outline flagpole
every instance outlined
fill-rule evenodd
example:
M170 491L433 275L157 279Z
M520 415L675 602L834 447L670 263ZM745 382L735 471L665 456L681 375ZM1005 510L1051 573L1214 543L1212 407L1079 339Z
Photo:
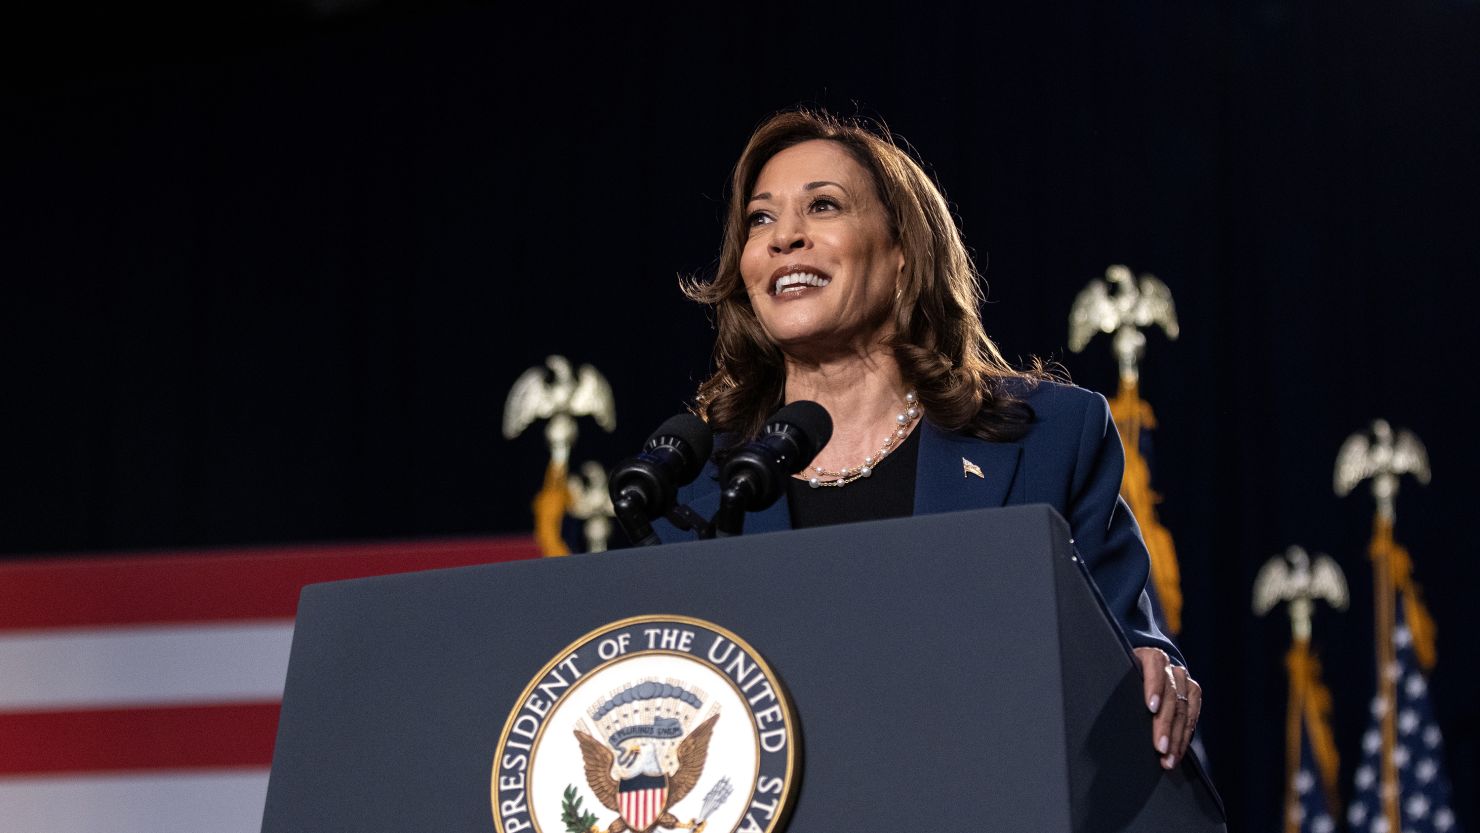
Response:
M576 502L568 478L570 454L579 432L577 417L590 416L608 433L615 429L615 405L610 385L601 373L587 363L574 371L569 360L560 355L549 355L543 365L526 369L510 389L505 402L502 432L506 440L514 440L535 422L546 421L545 438L550 454L542 487L531 503L535 539L544 556L567 556L571 551L561 535L562 522L567 512ZM582 518L589 518L592 513L607 514L611 512L582 508ZM587 541L593 551L601 548L593 542Z
M1107 267L1104 280L1091 280L1075 299L1070 315L1069 349L1080 353L1097 333L1114 334L1112 343L1119 369L1119 391L1110 404L1112 417L1120 434L1126 462L1120 490L1139 526L1150 557L1152 583L1166 628L1174 635L1181 631L1182 601L1179 570L1172 535L1156 518L1155 506L1161 498L1151 489L1149 468L1140 451L1142 430L1156 427L1151 406L1140 398L1138 390L1138 361L1144 353L1146 339L1139 328L1159 325L1171 340L1178 338L1179 328L1170 289L1152 274L1142 274L1138 280L1128 267L1119 264Z
M1411 576L1412 568L1410 557L1395 542L1396 499L1402 474L1412 474L1422 483L1428 483L1430 476L1426 451L1416 437L1406 430L1395 431L1385 420L1374 420L1370 435L1362 431L1348 437L1339 452L1333 483L1338 495L1346 495L1358 483L1370 478L1376 507L1369 553L1373 566L1374 642L1376 677L1375 717L1379 719L1378 802L1389 831L1401 831L1400 786L1396 756L1397 745L1397 593L1400 583L1407 597L1411 621L1406 624L1422 666L1431 667L1434 661L1432 621L1417 599Z
M1308 651L1308 642L1296 637L1287 655L1287 674L1289 685L1286 726L1286 775L1284 810L1284 833L1299 833L1300 819L1296 809L1299 805L1297 782L1301 756L1301 734L1305 687L1302 673L1298 673L1298 669L1303 667L1300 662Z
M1381 797L1384 815L1391 831L1400 831L1398 772L1395 759L1396 737L1396 666L1395 626L1396 598L1391 559L1392 519L1384 516L1381 505L1374 519L1374 533L1369 552L1374 566L1375 632L1378 688L1382 710L1381 737Z
M1286 657L1288 696L1286 720L1286 772L1282 828L1285 833L1300 833L1313 818L1302 793L1320 783L1321 813L1329 818L1337 805L1335 782L1340 762L1329 725L1330 693L1320 681L1320 667L1311 647L1312 623L1316 599L1322 599L1336 609L1345 609L1348 603L1347 583L1339 568L1330 557L1319 553L1313 560L1299 545L1291 545L1283 556L1275 556L1262 567L1255 581L1253 607L1255 614L1262 616L1283 602L1289 615L1292 638ZM1312 781L1302 788L1300 775L1306 763L1304 743L1310 742Z
M1181 632L1183 604L1180 583L1180 572L1175 546L1170 531L1160 523L1155 507L1161 498L1151 487L1149 467L1139 448L1143 430L1157 427L1151 405L1139 397L1137 377L1124 375L1120 379L1118 393L1110 403L1112 418L1120 435L1125 461L1121 492L1138 523L1149 554L1151 580L1168 627L1173 635Z

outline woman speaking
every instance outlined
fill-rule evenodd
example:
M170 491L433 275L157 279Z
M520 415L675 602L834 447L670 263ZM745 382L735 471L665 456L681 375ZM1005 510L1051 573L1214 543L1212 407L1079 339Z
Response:
M748 531L803 527L1023 503L1049 503L1070 523L1077 551L1132 645L1143 672L1145 703L1154 715L1152 745L1165 768L1172 769L1185 753L1200 712L1201 690L1182 665L1175 648L1154 624L1145 590L1149 561L1137 524L1118 494L1124 456L1103 396L1009 367L982 327L978 277L943 196L919 165L886 134L815 111L787 111L769 118L753 134L734 170L717 276L710 282L690 282L685 292L715 309L714 373L698 389L697 410L716 434L741 439L758 435L766 418L784 403L813 399L827 409L835 426L830 440L772 509L754 517ZM709 472L679 497L695 508L718 502L719 485ZM665 541L682 534L664 524Z

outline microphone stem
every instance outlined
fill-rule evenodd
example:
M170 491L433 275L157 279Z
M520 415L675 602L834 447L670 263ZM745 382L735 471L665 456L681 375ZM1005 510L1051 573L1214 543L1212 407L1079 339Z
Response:
M720 507L712 521L712 525L716 537L728 537L742 534L746 508L750 501L752 486L749 477L738 477L721 494Z
M661 544L661 541L653 530L644 510L644 502L635 490L627 489L613 503L614 512L622 529L635 546L649 546Z

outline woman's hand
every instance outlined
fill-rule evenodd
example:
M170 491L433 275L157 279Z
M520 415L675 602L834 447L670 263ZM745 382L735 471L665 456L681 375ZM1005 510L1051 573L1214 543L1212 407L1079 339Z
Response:
M1162 768L1169 770L1175 767L1185 754L1200 714L1202 702L1201 686L1188 675L1185 669L1172 663L1165 652L1155 647L1134 648L1134 655L1142 670L1144 701L1155 717L1153 723L1152 745L1161 756Z

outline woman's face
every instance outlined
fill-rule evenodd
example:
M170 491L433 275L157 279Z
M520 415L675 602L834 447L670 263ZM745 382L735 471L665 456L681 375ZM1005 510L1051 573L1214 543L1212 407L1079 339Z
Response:
M864 349L890 333L892 307L904 261L902 250L890 232L887 218L870 175L840 144L815 139L778 152L760 171L746 207L749 237L741 256L741 273L754 310L771 340L788 352L816 354Z

